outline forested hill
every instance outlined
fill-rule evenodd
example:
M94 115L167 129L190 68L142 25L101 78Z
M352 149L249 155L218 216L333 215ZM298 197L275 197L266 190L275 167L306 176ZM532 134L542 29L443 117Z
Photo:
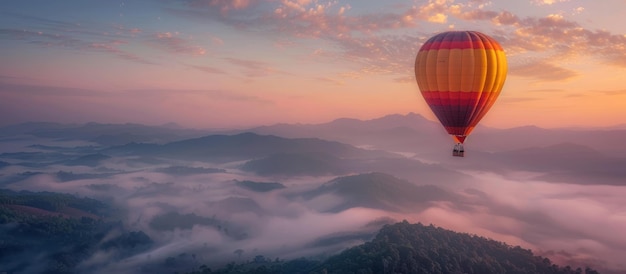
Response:
M364 244L348 249L323 261L316 261L305 259L299 259L288 261L267 260L261 256L257 256L252 262L236 265L232 263L225 268L214 271L204 266L194 273L466 273L470 274L509 273L599 273L592 269L573 269L568 266L563 267L553 264L549 259L534 255L530 250L477 236L452 231L430 225L412 224L405 221L396 224L384 226L373 240Z
M342 253L327 260L316 269L325 269L330 273L484 273L582 273L581 270L573 270L569 267L560 267L551 263L549 259L536 256L530 251L517 246L513 247L504 243L469 234L460 233L433 226L425 226L421 224L410 224L406 221L392 225L385 226L372 241L347 250ZM586 269L586 273L597 273L590 269Z
M0 273L92 273L104 264L127 258L146 250L152 245L153 241L142 231L126 231L119 221L110 218L115 210L105 203L94 199L67 194L47 192L14 191L0 188ZM95 254L107 254L108 258L104 263L93 261L83 264Z

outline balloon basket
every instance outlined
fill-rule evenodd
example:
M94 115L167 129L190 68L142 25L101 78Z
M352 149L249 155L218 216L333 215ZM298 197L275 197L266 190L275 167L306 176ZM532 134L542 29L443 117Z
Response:
M455 145L453 149L453 156L456 157L464 157L464 149L462 144L460 143L459 143Z

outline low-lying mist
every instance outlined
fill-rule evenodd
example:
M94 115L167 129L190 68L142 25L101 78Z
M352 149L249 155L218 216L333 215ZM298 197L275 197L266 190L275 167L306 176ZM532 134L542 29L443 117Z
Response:
M302 174L283 172L278 167L269 173L243 168L250 160L270 161L276 158L238 156L227 161L202 160L197 154L188 160L183 154L172 157L150 151L127 153L117 147L112 154L103 146L56 142L54 147L32 147L20 141L18 148L1 152L0 160L6 164L0 168L0 187L18 191L50 191L97 199L111 205L114 214L105 218L120 221L119 228L110 230L101 243L130 231L145 233L152 243L130 253L109 249L100 249L78 264L77 271L95 273L122 273L188 271L204 264L219 268L230 262L245 262L258 257L288 259L303 257L324 258L371 239L383 225L403 220L432 224L456 231L479 235L527 248L560 264L590 266L607 273L625 271L626 237L622 234L626 229L626 187L618 184L587 183L546 180L550 171L510 166L498 166L490 169L480 165L490 154L476 152L465 159L443 160L416 153L370 155L371 150L349 154L354 156L337 156L305 159L330 159L342 168L323 170L328 163L308 169L300 164ZM304 159L298 153L309 154L296 150L288 159ZM8 147L12 140L4 139L2 148ZM82 164L75 159L92 159Z

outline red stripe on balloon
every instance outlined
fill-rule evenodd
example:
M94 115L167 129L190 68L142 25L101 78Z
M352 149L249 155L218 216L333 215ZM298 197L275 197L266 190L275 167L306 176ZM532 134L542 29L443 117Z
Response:
M478 123L479 119L475 119L473 116L476 109L481 109L491 104L496 100L496 96L490 96L486 93L476 92L451 92L427 91L422 93L427 103L442 124L447 130L449 134L463 135L468 133Z

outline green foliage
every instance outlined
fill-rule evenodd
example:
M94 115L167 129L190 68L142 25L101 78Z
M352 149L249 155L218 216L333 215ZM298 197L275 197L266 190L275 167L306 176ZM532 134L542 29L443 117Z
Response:
M102 217L111 212L111 208L106 204L94 199L77 197L72 195L48 192L37 192L0 190L0 249L0 262L1 270L11 273L74 273L78 265L99 250L115 251L117 255L114 259L135 254L153 242L144 232L124 232L119 222L107 221ZM122 231L121 235L101 244L106 235L113 231ZM37 261L33 262L36 257Z
M469 234L458 233L433 226L425 226L421 224L410 224L405 221L394 225L386 225L371 242L349 249L340 254L329 259L315 269L320 272L325 269L329 273L478 273L484 274L493 273L577 273L568 267L560 267L551 263L549 259L536 256L530 251L517 246L513 247L504 243Z
M303 258L287 261L273 261L257 259L241 264L232 263L221 269L212 270L206 266L192 273L352 273L459 273L478 274L501 273L544 273L573 274L578 273L597 274L595 270L589 268L573 270L570 266L561 267L551 263L549 259L534 255L530 250L477 236L455 232L430 225L411 224L406 221L391 225L385 225L372 241L346 250L321 262Z
M18 205L27 206L48 211L56 212L64 208L69 207L100 216L106 216L111 213L111 208L106 204L97 200L85 197L79 197L68 194L48 192L38 192L22 191L18 192L5 189L0 189L0 205Z

